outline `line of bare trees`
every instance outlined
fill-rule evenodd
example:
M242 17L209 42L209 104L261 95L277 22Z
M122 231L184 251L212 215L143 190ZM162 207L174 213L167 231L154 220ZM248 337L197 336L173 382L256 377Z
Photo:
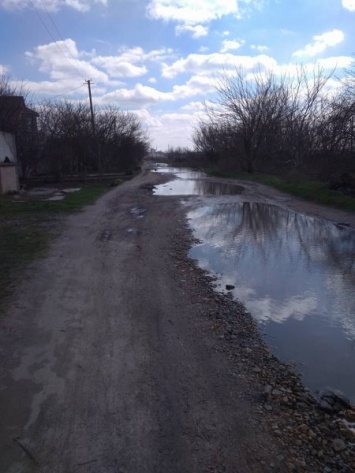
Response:
M240 171L248 172L293 173L329 181L334 175L355 170L355 87L353 71L349 71L348 79L337 93L330 93L330 84L334 71L326 76L321 69L314 69L311 73L300 65L293 76L277 74L273 72L259 72L251 74L239 69L232 75L226 72L222 73L216 85L217 99L212 105L206 106L206 114L195 130L194 137L195 149L201 153L212 162Z
M90 109L86 103L68 101L55 103L48 101L37 106L39 131L40 163L39 169L50 166L51 172L58 176L65 175L102 172L131 172L138 166L149 148L148 138L137 117L132 113L123 111L115 107L108 107L97 110L95 117L96 135L93 134Z
M130 173L139 165L149 148L149 139L138 118L134 113L123 111L117 107L111 106L95 109L95 124L96 134L93 133L90 108L88 103L73 101L56 101L48 100L32 106L28 103L29 94L25 86L16 89L7 76L1 76L0 81L0 96L23 96L26 100L26 105L38 113L37 124L38 130L30 136L23 133L23 119L21 127L19 121L10 120L9 113L14 114L11 110L0 109L0 123L2 131L9 131L15 133L18 151L23 148L30 150L26 153L20 153L20 165L24 177L33 174L53 174L59 179L65 175L113 172L123 172ZM31 138L31 149L23 142Z

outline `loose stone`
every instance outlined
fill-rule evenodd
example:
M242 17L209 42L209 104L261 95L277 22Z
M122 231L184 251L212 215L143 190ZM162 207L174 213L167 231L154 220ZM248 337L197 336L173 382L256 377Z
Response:
M344 451L346 448L345 442L341 439L334 439L332 445L334 451L338 453Z

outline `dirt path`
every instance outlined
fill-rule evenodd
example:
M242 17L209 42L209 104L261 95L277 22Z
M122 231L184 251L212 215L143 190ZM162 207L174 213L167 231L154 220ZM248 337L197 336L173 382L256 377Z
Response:
M282 192L267 186L261 184L250 182L244 182L247 192L254 196L258 196L258 199L263 198L268 202L279 205L286 208L312 216L322 218L340 224L345 223L351 227L355 227L355 213L348 212L333 208L324 206L314 203L305 200ZM242 185L243 185L243 181L237 181Z
M83 212L66 220L62 234L53 245L47 257L31 267L14 297L8 314L0 325L1 368L0 401L0 473L34 472L47 473L107 472L124 473L168 473L310 471L305 464L290 466L290 453L272 428L271 413L260 408L264 381L259 376L260 368L254 368L256 379L246 375L258 361L271 359L252 331L254 325L237 304L225 302L210 289L206 277L185 260L188 238L179 199L152 196L148 185L163 179L158 175L144 174L109 193ZM236 352L225 344L234 337ZM239 355L247 349L250 356ZM240 315L234 320L234 311Z

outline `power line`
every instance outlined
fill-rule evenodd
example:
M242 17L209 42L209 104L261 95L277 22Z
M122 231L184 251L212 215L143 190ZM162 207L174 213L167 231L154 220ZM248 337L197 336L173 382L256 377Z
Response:
M56 24L53 18L50 14L48 10L43 1L44 0L40 0L44 10L58 35L58 36L61 40L67 51L73 60L75 61L78 59L74 57L69 48L65 42L62 35L59 30L59 28ZM85 80L85 79L82 75L81 77Z
M56 95L51 97L52 100L62 96L67 95L83 87L86 84L82 84L78 87L76 87L64 93Z
M71 66L81 78L85 80L85 79L84 75L80 72L70 59L66 56L61 48L58 43L57 40L52 33L45 22L40 14L38 9L37 8L34 4L32 0L31 0L31 4L36 13L37 16L44 27L50 36L53 40L57 48L63 57L69 62ZM67 47L64 41L65 40L62 40L63 44ZM47 14L49 15L48 11ZM77 59L72 58L75 60Z

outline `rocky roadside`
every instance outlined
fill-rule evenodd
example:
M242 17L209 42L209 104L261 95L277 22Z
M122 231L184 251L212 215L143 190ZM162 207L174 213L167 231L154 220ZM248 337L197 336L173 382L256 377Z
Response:
M256 324L243 305L230 299L227 295L217 293L214 289L214 278L198 267L195 261L188 258L188 252L193 242L193 236L185 220L181 219L179 228L172 233L167 253L174 262L173 270L179 285L195 302L196 312L199 316L208 317L210 330L215 333L216 349L226 353L233 367L232 375L243 380L251 388L244 396L255 396L256 416L262 426L267 424L275 437L275 443L281 444L285 454L277 457L273 463L265 466L265 471L293 472L348 473L355 471L355 410L340 398L327 392L321 403L303 386L299 374L273 356L259 334Z

